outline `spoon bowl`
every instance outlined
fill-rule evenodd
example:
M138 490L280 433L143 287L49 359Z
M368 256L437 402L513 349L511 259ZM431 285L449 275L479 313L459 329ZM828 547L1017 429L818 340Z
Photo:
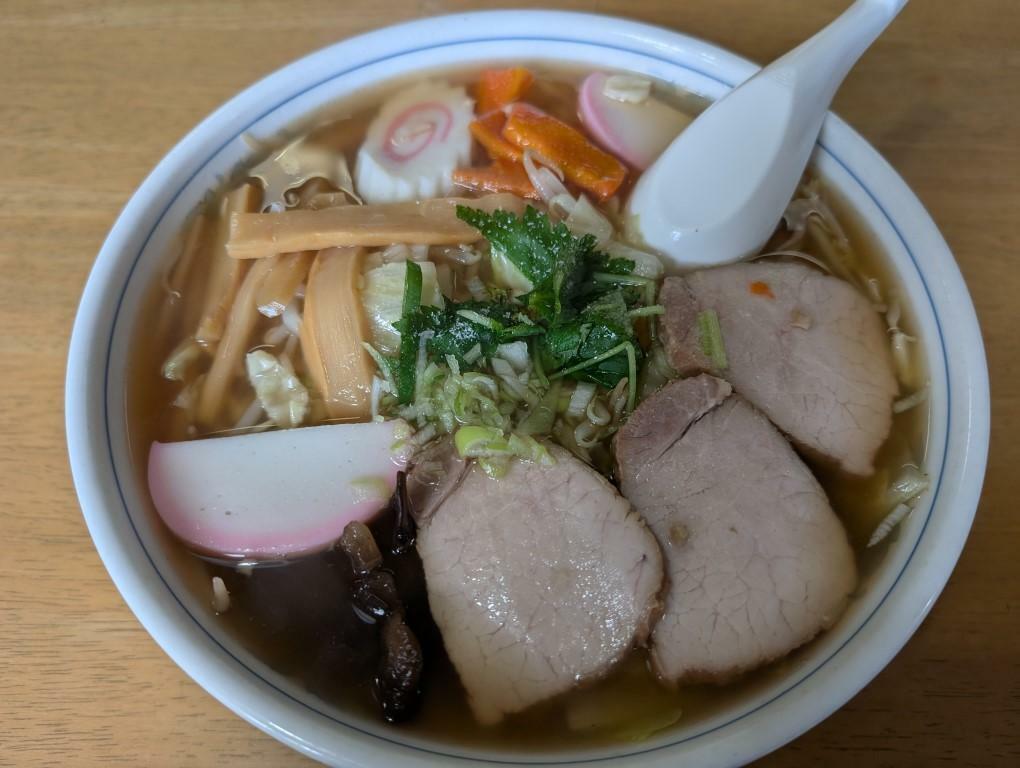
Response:
M823 30L755 75L711 106L674 140L638 181L627 205L633 235L665 256L677 270L726 264L757 253L772 234L805 169L834 94L852 66L902 9L908 0L859 0Z

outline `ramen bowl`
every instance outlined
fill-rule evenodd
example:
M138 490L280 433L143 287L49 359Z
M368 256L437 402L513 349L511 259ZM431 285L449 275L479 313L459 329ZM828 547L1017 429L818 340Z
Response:
M260 729L311 757L335 766L567 765L716 766L742 764L795 738L843 705L881 670L910 638L945 585L965 542L978 501L988 445L989 405L987 370L977 319L960 272L938 229L912 191L876 151L834 114L827 116L812 163L815 169L854 212L885 257L910 305L930 377L928 433L925 466L931 485L862 582L842 621L728 706L632 744L548 752L470 747L427 738L327 704L262 663L231 638L176 566L177 552L152 511L142 474L133 463L125 404L132 343L149 288L159 276L189 214L223 178L252 158L253 146L285 134L325 107L409 74L512 60L635 72L715 100L756 71L756 65L703 41L656 27L594 15L536 11L476 13L428 19L395 26L340 42L283 68L239 94L198 125L159 164L130 200L103 245L84 291L73 332L67 373L66 422L70 459L80 503L96 548L129 607L164 651L212 696Z

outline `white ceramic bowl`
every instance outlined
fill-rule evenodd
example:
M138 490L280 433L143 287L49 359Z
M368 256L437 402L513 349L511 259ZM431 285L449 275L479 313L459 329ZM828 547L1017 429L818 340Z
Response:
M332 709L274 673L229 640L205 603L185 590L146 503L146 492L131 465L126 436L124 405L128 345L143 294L167 258L184 219L211 186L250 156L242 133L268 138L325 104L409 72L503 60L542 60L639 72L715 98L757 70L753 64L702 41L646 25L599 16L548 12L496 12L446 16L392 27L338 43L278 71L232 99L187 135L160 163L128 203L99 254L82 298L70 347L66 402L69 453L80 502L98 551L127 603L167 654L212 695L254 725L308 755L336 766L443 766L481 764L630 765L730 765L746 762L798 736L845 703L886 665L916 629L942 589L960 553L973 518L984 473L989 425L987 371L977 319L956 263L927 212L892 168L837 116L828 116L816 156L817 167L860 213L892 263L912 301L931 375L931 415L927 468L933 483L842 621L801 654L777 682L715 717L684 726L645 743L600 750L528 755L472 751L404 735L377 722Z

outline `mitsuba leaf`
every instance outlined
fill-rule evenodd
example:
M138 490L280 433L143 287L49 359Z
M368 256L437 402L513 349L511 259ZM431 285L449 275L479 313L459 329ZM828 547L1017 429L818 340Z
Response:
M543 363L550 370L568 368L599 356L626 342L633 342L636 353L640 355L622 290L615 289L597 297L583 308L576 318L558 323L550 328L543 338L541 348ZM589 381L611 388L628 375L629 369L626 353L622 352L607 359L569 374L570 378Z
M462 368L469 369L483 358L491 357L499 345L542 333L542 327L521 322L520 308L505 301L468 301L460 303L447 302L445 309L422 304L413 315L403 318L394 326L403 334L408 332L417 339L423 330L433 332L426 343L426 349L431 359L444 360L449 354L457 359ZM481 353L468 362L467 357L477 345Z
M492 214L458 205L457 216L480 231L493 249L513 264L533 284L533 290L521 298L537 319L549 324L575 313L574 300L580 293L588 272L594 267L605 264L608 258L596 250L596 241L593 236L575 237L562 222L553 225L546 215L529 205L521 218L505 211L496 211Z

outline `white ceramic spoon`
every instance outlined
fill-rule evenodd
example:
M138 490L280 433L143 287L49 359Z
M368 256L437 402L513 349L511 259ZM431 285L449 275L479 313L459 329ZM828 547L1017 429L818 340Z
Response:
M851 67L909 1L905 0L859 0L827 27L716 102L675 139L637 183L627 205L635 235L668 258L676 270L730 263L758 252L774 230L805 169L832 98Z

